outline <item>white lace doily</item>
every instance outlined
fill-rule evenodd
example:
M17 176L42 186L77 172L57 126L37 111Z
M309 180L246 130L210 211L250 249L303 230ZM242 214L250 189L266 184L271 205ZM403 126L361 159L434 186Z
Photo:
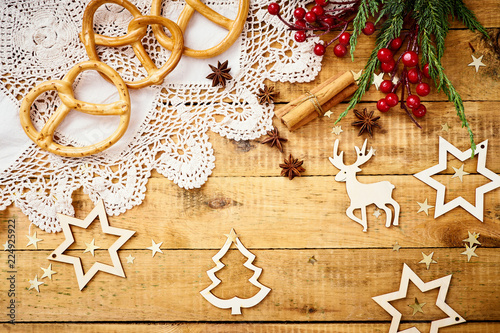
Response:
M258 105L256 94L266 78L275 81L304 82L313 80L321 68L321 58L312 54L313 40L300 44L292 42L293 36L281 22L267 13L268 0L251 0L249 16L243 33L233 47L215 59L196 60L183 58L174 72L167 77L163 85L132 91L132 121L129 129L117 146L100 154L84 158L64 158L43 151L27 139L18 122L20 99L37 84L48 79L61 79L74 64L88 59L82 44L78 39L86 0L5 0L0 3L0 102L2 121L0 139L0 209L4 209L12 203L19 207L35 225L48 232L61 231L55 213L74 215L71 199L73 191L81 187L95 203L100 196L105 201L108 214L117 215L141 203L144 198L148 179L153 168L182 188L190 189L199 187L206 182L215 165L214 153L207 134L208 129L230 139L245 140L258 138L271 128L272 106ZM114 130L112 121L104 124L100 119L93 118L71 123L69 119L59 133L61 142L80 146L101 138L109 129ZM102 61L118 70L125 80L133 80L144 73L130 47L110 50L100 47L99 51ZM131 18L128 12L114 5L100 7L94 18L96 32L112 36L123 34ZM232 79L225 90L211 87L211 81L204 78L210 73L208 65L230 57ZM56 93L47 93L35 103L33 121L40 126L60 102ZM169 53L159 46L151 35L142 39L152 59L161 65L168 57ZM189 23L186 44L202 39L199 35L207 23L201 18ZM237 1L207 1L206 4L228 16L237 12ZM164 0L164 15L174 20L182 8L184 2ZM87 87L97 91L92 79L84 76L73 86L84 95ZM150 0L132 1L145 16L150 12ZM295 8L300 1L288 1L289 8ZM283 15L291 20L291 10ZM216 26L210 34L216 34ZM100 98L110 99L111 95Z

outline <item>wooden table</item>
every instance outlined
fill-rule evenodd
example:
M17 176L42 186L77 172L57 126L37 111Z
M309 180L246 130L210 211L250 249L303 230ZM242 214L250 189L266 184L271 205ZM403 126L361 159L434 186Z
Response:
M331 133L335 116L345 109L345 103L334 108L332 119L323 117L291 134L276 120L276 125L288 140L283 154L256 141L233 142L212 133L211 139L216 155L216 169L202 189L183 190L156 172L150 178L143 204L117 217L109 217L112 226L135 230L137 234L119 251L127 279L100 273L83 290L79 292L72 265L53 262L52 267L56 274L36 291L27 289L29 280L41 275L50 262L46 258L63 240L63 234L47 234L33 227L40 239L38 249L26 247L29 222L19 209L12 206L0 213L0 242L7 240L8 218L16 221L15 296L9 296L7 252L0 252L0 332L386 332L392 317L370 298L398 290L403 264L407 263L425 282L453 273L447 303L466 319L467 323L447 328L442 332L500 332L500 189L485 194L484 223L480 222L460 207L436 219L418 212L417 201L435 204L435 190L413 177L415 173L437 164L439 135L463 150L469 147L466 131L461 129L453 106L442 93L433 92L424 99L428 109L419 131L397 107L383 115L380 121L382 127L369 142L376 150L376 155L363 166L358 178L365 183L387 180L396 185L394 196L401 206L400 226L385 228L385 214L375 219L373 205L368 208L368 233L344 214L349 202L344 184L333 180L337 170L328 162L336 135ZM465 101L466 112L478 142L489 139L487 168L500 173L499 70L500 5L497 0L467 1L494 39L487 41L456 23L447 38L447 49L443 61L446 72ZM198 293L212 283L205 272L214 266L211 257L222 247L231 228L235 228L243 244L258 257L253 264L264 269L259 281L273 290L260 304L238 316L212 306ZM323 69L315 82L304 84L274 84L280 92L277 108L305 92L335 73L362 68L373 46L374 37L361 36L354 61L335 58L330 48L323 61ZM402 328L414 326L427 333L430 321L445 317L435 305L437 290L421 293L412 284L407 298L393 303L403 314ZM217 273L223 283L212 292L220 297L251 297L259 290L246 281L254 273L243 267L244 257L234 249L223 260L227 267ZM87 268L96 260L109 263L108 247L115 239L101 235L97 222L87 230L75 230L76 242L71 248ZM435 178L447 185L446 201L460 195L473 203L476 188L488 180L477 173L475 160L466 162L464 182L450 176L462 163L449 155L448 170ZM358 137L351 113L341 124L344 132L339 136L346 163L354 162L354 145L362 145L365 136ZM290 153L304 161L305 173L292 181L280 176L279 163ZM94 206L86 194L79 190L73 197L76 217L83 219ZM467 231L480 233L480 245L469 263L463 253ZM376 109L375 102L383 95L372 88L358 108ZM470 43L487 66L477 72L467 64L472 61ZM15 326L8 324L8 306L13 298L16 303ZM99 246L95 258L82 251L93 238ZM418 261L432 251L437 262L428 269ZM151 239L162 243L163 253L151 258ZM409 306L417 296L425 312L413 315ZM398 253L391 248L397 241L402 247ZM136 258L132 265L125 262L130 254ZM442 131L441 123L452 127L448 132Z

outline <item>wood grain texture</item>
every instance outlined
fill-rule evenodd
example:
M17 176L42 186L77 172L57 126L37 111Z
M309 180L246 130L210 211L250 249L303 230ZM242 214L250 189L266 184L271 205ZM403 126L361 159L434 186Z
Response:
M143 250L120 251L122 262L130 254L136 257L135 264L125 264L126 279L99 272L81 293L78 289L72 266L55 262L51 267L58 273L40 287L41 293L26 290L28 280L41 273L40 266L47 267L49 251L20 251L17 255L17 266L24 268L18 272L17 321L209 321L329 321L356 322L387 321L391 317L371 299L371 297L398 290L404 261L426 282L450 274L454 274L446 301L467 320L497 320L500 315L500 287L497 278L500 273L500 253L497 249L479 248L477 252L479 256L467 263L461 249L437 249L404 249L394 253L392 249L284 250L252 250L257 258L253 263L264 270L259 281L273 290L259 305L249 309L242 309L242 316L232 316L229 311L213 307L198 293L211 283L205 272L215 265L211 259L216 250L185 250L167 251L152 258L151 251ZM240 269L243 256L237 251L232 251L228 259L222 260L228 265L216 274L224 282L212 292L222 298L253 296L258 290L247 282L248 277L238 273L231 275L231 271ZM412 317L408 304L412 304L414 297L429 304L425 309L425 319L432 320L442 318L442 312L434 306L437 289L424 294L409 288L409 299L393 303L404 315L402 320L414 320L421 317ZM417 262L422 258L422 250L427 254L433 251L436 262L429 270ZM3 309L8 300L5 293L0 293L0 305ZM318 262L311 264L308 259L314 256ZM243 269L248 275L251 271Z
M12 333L45 333L62 332L85 333L197 333L284 333L288 332L299 333L378 333L387 332L389 324L374 323L372 324L337 324L333 323L317 324L299 324L295 323L287 324L268 324L234 323L221 324L199 323L175 324L168 323L160 324L55 324L20 324L14 326L6 324L0 325L1 332ZM497 333L500 329L500 323L478 323L468 322L468 323L447 328L445 333Z
M469 148L467 132L461 128L453 106L443 93L432 88L432 93L423 99L429 113L421 120L422 131L415 127L401 110L395 108L380 118L381 129L367 143L376 149L376 155L362 167L358 180L366 183L387 180L397 186L393 196L401 204L400 226L386 228L384 213L377 219L372 215L374 206L368 208L368 233L344 214L349 202L344 183L336 183L333 176L339 171L329 163L335 139L339 138L346 165L355 161L353 145L361 146L366 136L357 137L357 128L350 125L355 118L351 112L340 124L344 131L339 137L331 133L334 121L347 105L342 103L333 108L331 118L320 117L291 134L276 118L275 124L286 139L283 153L260 144L258 140L237 142L209 134L216 155L216 169L202 188L189 191L181 189L160 174L153 171L143 204L119 216L108 217L112 226L135 230L136 234L119 252L127 278L98 273L83 291L79 291L72 266L52 261L53 280L44 279L39 293L27 290L28 282L50 264L46 257L63 241L63 234L47 234L32 226L19 208L12 206L0 212L0 244L6 240L8 219L16 218L16 325L7 324L8 280L7 252L0 251L0 310L0 332L47 332L101 333L120 332L223 333L228 332L282 333L286 332L337 333L387 332L391 317L370 298L398 290L403 263L407 263L425 282L453 273L447 303L466 319L467 323L446 328L443 332L500 333L500 188L485 195L485 216L483 224L459 207L436 219L418 212L418 203L426 199L434 206L435 190L413 177L415 173L435 165L438 158L438 137L442 136L463 151ZM464 99L465 111L478 142L489 139L487 167L500 174L500 123L498 119L500 80L500 3L496 0L467 0L468 4L493 38L489 41L454 21L446 42L447 48L443 61L446 73ZM231 316L230 311L215 308L198 294L211 283L205 271L215 266L211 259L224 243L226 234L234 226L243 244L257 256L254 264L264 269L259 281L272 289L268 297L253 309L242 309L243 316ZM266 82L278 90L277 109L339 72L362 69L373 47L375 38L362 35L354 62L347 58L339 59L327 51L319 76L314 82L299 84ZM427 333L430 321L443 317L435 304L437 289L422 294L411 284L406 298L392 303L404 315L400 330L414 326ZM216 274L224 282L212 291L219 297L251 297L257 290L246 281L252 272L243 267L244 257L232 249L222 260L226 267ZM75 229L75 242L67 253L81 258L85 270L96 261L111 263L107 250L115 238L101 235L97 222L86 230ZM488 181L476 172L476 160L466 161L464 182L451 178L460 161L448 155L448 168L435 178L447 186L446 201L460 195L474 203L474 189ZM292 181L280 176L279 163L290 153L304 161L305 173ZM470 263L462 254L467 231L480 232L480 245ZM79 189L72 197L77 218L84 218L94 206L86 195ZM376 110L375 102L384 95L372 87L358 107ZM478 72L467 66L472 60L469 42L487 65ZM424 314L411 315L409 306L415 297L424 305ZM434 252L436 262L428 270L420 263L423 254ZM93 237L100 248L93 257L82 250ZM37 247L26 247L28 234L35 231L42 240ZM164 253L151 258L151 238L160 243ZM396 241L403 247L398 253L391 250ZM136 257L134 264L126 264L127 255ZM445 122L452 128L448 133L441 130Z

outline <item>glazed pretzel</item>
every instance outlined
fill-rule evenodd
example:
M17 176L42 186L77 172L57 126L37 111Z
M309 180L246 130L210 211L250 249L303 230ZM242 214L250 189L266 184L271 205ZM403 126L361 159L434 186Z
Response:
M249 10L249 0L239 0L239 5L236 18L232 20L218 13L203 3L199 0L185 0L186 4L178 18L177 23L184 34L192 16L196 11L214 23L229 31L226 37L218 44L211 48L203 50L195 50L188 47L184 47L184 54L190 57L199 58L210 58L221 54L227 50L236 40L240 36L247 18ZM162 46L171 51L175 49L175 39L168 36L159 25L153 25L153 30L156 38ZM161 6L162 0L153 0L152 5L152 15L161 17Z
M166 76L175 68L181 57L184 45L183 33L178 25L169 19L159 16L143 16L141 13L133 4L126 0L92 0L87 6L84 13L83 19L81 39L91 60L100 60L96 50L96 45L104 46L117 47L131 45L137 57L147 72L149 76L137 81L124 81L129 88L137 89L149 86L155 84L161 84ZM108 3L113 3L122 6L130 12L134 17L129 24L126 35L115 37L104 36L95 33L93 29L93 20L96 10L101 6ZM165 64L158 69L145 50L141 40L147 33L147 29L148 25L160 27L161 31L165 26L173 36L169 41L169 48L171 55Z
M62 80L52 80L44 82L32 89L25 97L22 102L20 112L20 117L22 126L28 137L36 143L42 149L58 155L70 157L82 157L100 152L108 148L118 141L123 135L127 129L130 117L130 97L125 83L116 71L104 63L95 61L86 61L76 65L66 74ZM55 142L53 137L56 129L72 109L85 113L93 115L110 116L120 116L120 122L116 131L107 139L92 145L83 147L71 147L61 145ZM77 76L82 72L87 70L96 70L104 76L116 86L120 97L119 101L108 104L97 104L89 103L75 99L73 92L72 85ZM30 113L31 107L35 100L43 93L52 90L57 91L62 103L51 116L40 132L37 131L31 120Z

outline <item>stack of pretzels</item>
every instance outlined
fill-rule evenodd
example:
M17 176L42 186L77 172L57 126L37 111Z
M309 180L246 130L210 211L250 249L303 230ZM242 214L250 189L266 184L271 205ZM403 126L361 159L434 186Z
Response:
M179 17L177 23L161 16L162 0L152 0L151 15L144 15L128 0L92 0L86 7L83 17L82 32L80 36L90 60L78 64L71 68L62 80L50 80L42 83L31 90L22 101L20 112L20 119L24 130L29 137L42 149L61 156L74 157L82 157L101 152L115 144L125 133L129 123L131 106L128 88L138 89L162 83L165 78L177 65L182 55L197 58L210 58L221 54L233 44L242 32L249 10L249 0L239 0L239 6L236 18L232 20L214 11L199 0L188 0ZM120 122L116 131L105 140L88 146L80 147L65 146L54 142L54 132L71 110L77 111L93 115L108 116L120 116ZM75 99L72 85L77 76L85 70L96 70L108 81L116 86L120 97L119 101L108 104L93 104ZM96 50L96 45L111 47L131 46L136 56L147 72L147 77L132 82L124 81L115 70L101 61ZM196 50L184 46L183 34L192 16L196 11L216 24L228 30L228 35L218 44L206 50ZM108 3L120 5L129 11L133 16L125 35L117 37L104 36L93 32L94 14L99 7ZM43 92L56 90L62 103L51 115L39 133L32 123L30 115L32 104ZM145 50L141 40L147 34L148 25L151 25L155 37L161 46L171 51L171 55L164 65L158 68ZM164 28L169 30L171 37L165 33Z

